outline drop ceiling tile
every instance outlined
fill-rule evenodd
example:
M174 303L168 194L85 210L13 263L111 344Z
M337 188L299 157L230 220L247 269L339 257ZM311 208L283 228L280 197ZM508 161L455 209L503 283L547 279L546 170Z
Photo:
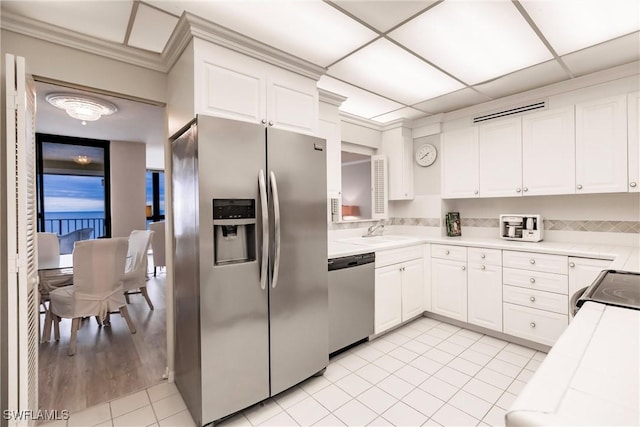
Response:
M640 32L636 32L631 34L609 41L560 57L574 75L578 76L639 60L640 58Z
M376 33L329 5L319 0L301 1L288 0L276 1L260 1L256 0L240 1L210 1L192 2L152 0L150 4L179 16L185 10L210 21L231 29L250 37L321 66L327 66L376 37Z
M426 117L428 114L410 107L406 107L398 110L370 118L373 120L382 123L386 123L394 120L403 118L406 119L414 119L424 117Z
M318 87L341 95L348 98L341 104L339 110L362 117L369 118L381 115L401 108L404 106L398 103L376 95L325 75L318 80Z
M161 54L178 20L178 18L148 6L140 2L131 31L128 43L131 46L156 52Z
M341 8L380 31L385 32L436 2L435 0L420 0L406 1L402 0L394 1L374 1L376 2L357 0L339 0L333 2Z
M493 98L498 98L551 84L570 78L557 61L553 60L524 69L499 78L489 82L474 86L480 92Z
M569 0L555 1L521 0L520 2L559 56L624 35L640 30L640 3L636 0Z
M448 112L453 111L477 104L489 101L490 98L470 88L463 88L463 89L421 102L412 106L415 108L432 114Z
M329 68L329 73L338 78L406 104L411 104L460 89L463 85L430 65L385 39L379 39L355 53L337 63Z
M1 0L2 10L7 10L26 17L44 22L80 33L96 37L101 39L118 43L123 43L132 9L133 1L107 1L103 0L89 1L13 1Z
M389 36L436 65L468 84L475 84L551 59L552 55L513 4L507 1L487 1L455 2L444 1L390 33Z

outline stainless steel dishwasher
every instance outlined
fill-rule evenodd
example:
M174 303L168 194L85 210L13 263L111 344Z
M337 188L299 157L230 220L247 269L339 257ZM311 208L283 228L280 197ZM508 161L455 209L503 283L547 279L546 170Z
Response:
M331 354L367 338L374 332L374 288L375 274L374 269L375 253L367 253L358 255L329 259L328 263L329 323L329 353Z

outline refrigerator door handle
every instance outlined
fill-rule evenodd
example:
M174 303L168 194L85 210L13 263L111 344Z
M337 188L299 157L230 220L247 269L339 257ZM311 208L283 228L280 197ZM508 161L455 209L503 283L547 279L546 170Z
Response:
M260 281L260 286L262 290L266 289L268 265L269 237L268 203L267 198L266 182L264 170L261 169L258 176L262 219L262 249L261 258Z
M276 177L272 170L270 173L270 185L273 198L274 220L274 233L275 249L274 264L272 280L272 288L276 288L279 274L280 254L281 247L280 224L280 215L279 200Z

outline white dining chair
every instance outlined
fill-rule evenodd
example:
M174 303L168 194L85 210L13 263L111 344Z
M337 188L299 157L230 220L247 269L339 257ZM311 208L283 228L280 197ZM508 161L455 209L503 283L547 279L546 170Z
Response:
M151 241L151 246L153 258L154 270L154 278L156 275L156 269L159 267L166 267L165 246L165 225L166 225L164 221L150 223L149 228L153 233Z
M151 230L135 230L131 232L128 240L129 246L128 245L127 262L123 282L123 286L127 303L130 303L129 295L139 293L143 295L150 309L154 311L154 307L149 297L146 287L148 261L147 256L153 233Z
M38 270L39 282L40 302L44 304L49 298L49 293L54 289L60 286L64 286L72 284L73 280L73 275L58 269L44 270ZM58 236L54 233L42 232L38 232L36 236L37 241L38 265L47 265L57 264L60 257L60 252Z
M128 243L127 238L113 238L109 239L87 240L76 242L73 254L74 285L55 289L50 294L50 302L49 317L45 323L45 334L50 338L52 319L55 325L55 337L59 341L59 326L60 318L72 318L71 333L68 353L71 357L75 353L77 336L81 318L96 316L100 324L104 323L110 313L118 310L126 322L131 333L135 334L136 330L129 316L124 296L122 283L124 275Z

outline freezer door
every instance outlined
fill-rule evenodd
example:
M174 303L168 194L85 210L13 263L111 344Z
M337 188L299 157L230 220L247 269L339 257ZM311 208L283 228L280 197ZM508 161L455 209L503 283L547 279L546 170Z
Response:
M267 133L267 164L270 176L270 207L273 230L271 264L273 277L269 287L270 297L271 380L271 396L281 392L322 370L328 363L328 287L327 283L326 162L325 141L314 137L268 128Z
M262 262L262 230L259 176L266 163L264 126L198 115L199 199L200 320L202 349L202 367L203 421L207 423L245 408L269 397L269 359L268 292L265 285L262 289L260 277ZM255 242L252 249L257 256L253 260L214 265L215 254L212 203L214 199L255 199L256 226L255 231ZM218 236L224 240L231 238Z

